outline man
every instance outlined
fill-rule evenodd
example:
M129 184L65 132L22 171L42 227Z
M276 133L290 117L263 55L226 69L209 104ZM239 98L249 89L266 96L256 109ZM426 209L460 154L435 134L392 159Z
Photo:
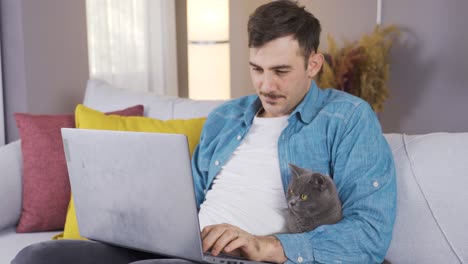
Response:
M332 89L320 90L313 80L320 70L324 59L317 51L321 29L319 22L314 16L292 2L286 1L274 1L258 8L250 17L248 25L251 75L257 94L226 102L211 113L206 122L200 142L195 151L192 162L200 222L202 226L203 249L216 255L222 252L243 256L252 260L280 263L377 263L382 262L390 242L395 215L396 193L394 166L390 150L382 134L378 120L367 103L351 95ZM321 226L310 232L295 234L285 234L285 191L290 180L289 163L333 176L343 207L343 218L338 224ZM32 263L36 260L60 251L77 256L94 254L103 261L124 263L140 259L154 257L93 242L54 242L40 246L36 245L23 250L13 263Z
M346 263L376 263L382 261L390 242L395 213L395 179L392 155L381 133L380 125L368 104L357 98L335 90L319 90L312 80L320 70L324 57L316 51L319 43L320 23L310 14L290 1L276 1L257 8L248 23L251 76L258 96L250 96L228 102L210 114L193 160L194 176L197 183L197 200L201 207L199 216L203 225L205 207L228 211L237 209L235 205L226 208L230 201L217 194L221 188L227 197L234 199L229 193L228 184L239 184L231 191L236 192L250 182L254 183L266 173L280 178L280 187L284 192L290 178L287 164L291 163L333 176L343 205L343 220L335 225L319 227L314 231L302 234L282 234L271 236L256 236L250 233L257 231L253 228L247 232L234 225L225 224L208 226L202 232L204 250L211 249L214 254L224 251L243 255L250 259L280 263L287 261L295 262ZM275 144L275 149L268 149L278 155L268 164L261 162L268 157L259 155L250 164L243 160L250 150L243 151L241 139L248 140L250 129L254 127L256 119L273 119L287 116L287 124L278 137L265 144ZM249 199L256 195L247 193L236 199L236 203L247 204ZM233 219L228 219L218 216L211 223L232 223ZM248 221L261 221L262 216L252 212ZM245 182L222 180L233 175ZM281 206L279 202L271 207L272 211ZM246 164L252 167L246 171L241 169ZM251 201L251 207L255 207L257 201ZM272 227L270 234L279 232ZM243 221L234 221L237 225ZM209 190L205 197L204 190ZM271 171L274 166L276 173Z

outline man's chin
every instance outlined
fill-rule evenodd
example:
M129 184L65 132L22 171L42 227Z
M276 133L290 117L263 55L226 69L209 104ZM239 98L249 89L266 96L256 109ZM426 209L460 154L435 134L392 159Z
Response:
M278 117L288 115L287 113L284 113L283 109L278 105L263 105L264 110L263 115L265 117Z
M268 97L263 97L262 99L262 103L265 105L272 105L274 106L279 104L285 99L282 97L278 97L274 98Z

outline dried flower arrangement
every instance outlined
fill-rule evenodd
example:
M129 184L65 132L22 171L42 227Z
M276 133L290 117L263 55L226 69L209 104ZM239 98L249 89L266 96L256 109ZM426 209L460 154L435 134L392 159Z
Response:
M330 87L345 91L366 100L372 107L375 112L379 112L383 110L383 103L389 96L389 91L387 86L387 82L389 78L389 51L393 41L399 34L397 27L392 25L387 27L376 26L372 34L364 35L358 42L345 42L344 47L340 49L335 40L328 34L328 52L325 53L325 62L321 72L317 78L318 86L323 88Z

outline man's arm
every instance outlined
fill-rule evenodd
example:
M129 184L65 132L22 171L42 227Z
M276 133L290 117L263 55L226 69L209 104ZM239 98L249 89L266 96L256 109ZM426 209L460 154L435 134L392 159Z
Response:
M389 246L391 238L395 216L396 204L396 185L395 172L392 154L385 139L382 134L378 120L368 104L361 104L346 123L344 130L338 132L342 135L339 139L335 139L332 149L332 172L343 206L343 220L333 225L321 226L310 232L299 234L280 234L275 236L280 240L289 261L297 263L309 262L330 263L377 263L382 261Z

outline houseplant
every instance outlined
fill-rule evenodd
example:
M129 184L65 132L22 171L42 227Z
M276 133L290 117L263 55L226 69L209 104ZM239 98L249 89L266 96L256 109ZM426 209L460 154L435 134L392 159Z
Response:
M391 25L386 27L376 26L372 33L363 35L360 40L353 42L345 41L343 47L339 48L337 43L331 35L328 35L328 50L325 54L325 62L322 70L317 79L318 85L323 88L330 87L336 88L360 97L368 102L372 107L374 111L379 112L383 110L383 103L389 96L388 84L390 63L389 60L389 53L392 43L399 34L399 31L396 26Z

